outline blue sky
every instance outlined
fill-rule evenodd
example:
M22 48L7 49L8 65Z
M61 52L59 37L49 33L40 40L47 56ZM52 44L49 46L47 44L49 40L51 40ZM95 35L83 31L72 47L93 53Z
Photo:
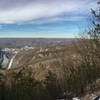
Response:
M88 25L89 22L87 21L90 15L90 10L91 8L95 9L97 0L57 0L0 0L0 37L50 37L48 38L55 37L63 37L70 38L76 36L80 29L81 28L79 27L84 28Z

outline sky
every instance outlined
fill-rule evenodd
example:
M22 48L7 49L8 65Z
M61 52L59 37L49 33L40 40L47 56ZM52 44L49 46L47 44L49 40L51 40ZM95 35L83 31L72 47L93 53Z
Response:
M90 16L91 12L91 8L94 9L96 9L97 4L97 0L0 0L0 37L36 37L59 38L72 38L77 35L77 34L81 28L83 28L87 27L89 22L88 20Z

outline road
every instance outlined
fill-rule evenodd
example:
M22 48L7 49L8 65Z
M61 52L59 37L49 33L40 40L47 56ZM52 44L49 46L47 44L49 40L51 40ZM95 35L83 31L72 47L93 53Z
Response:
M7 70L11 69L15 56L16 58L17 52L11 59L8 66Z

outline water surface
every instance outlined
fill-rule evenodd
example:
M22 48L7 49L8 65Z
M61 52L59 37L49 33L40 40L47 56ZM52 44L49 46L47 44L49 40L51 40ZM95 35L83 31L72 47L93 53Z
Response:
M9 60L8 59L6 55L4 53L3 57L4 59L1 65L3 67L1 68L6 68L6 64L7 65Z

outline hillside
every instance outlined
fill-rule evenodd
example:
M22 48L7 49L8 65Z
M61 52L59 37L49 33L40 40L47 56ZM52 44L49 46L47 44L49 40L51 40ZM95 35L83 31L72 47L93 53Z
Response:
M24 68L32 68L33 72L37 74L35 74L37 79L38 77L41 81L41 78L45 77L45 73L46 74L48 70L50 70L56 73L57 72L62 70L60 65L59 64L64 60L68 60L69 58L69 54L71 58L69 59L76 59L74 58L76 51L75 53L74 49L72 45L64 45L60 46L46 48L42 48L34 50L23 51L19 52L14 60L11 70L15 71L19 71Z
M9 93L9 95L11 95L10 93L13 93L13 86L16 91L17 91L24 94L24 91L26 91L25 94L27 97L29 96L29 99L24 99L26 100L30 100L30 96L31 97L34 95L35 98L40 98L37 100L41 100L40 96L41 97L46 99L44 100L52 100L52 97L54 98L53 100L56 100L60 98L67 98L64 100L72 100L73 97L78 97L82 99L80 100L92 100L89 98L92 98L96 96L98 96L100 85L100 80L98 76L100 67L92 65L96 63L86 62L89 61L93 60L89 58L89 57L93 56L90 54L91 55L88 54L89 50L85 47L84 49L83 45L79 45L82 43L81 42L77 42L73 44L74 43L70 42L65 45L59 45L50 47L38 48L27 50L23 50L19 51L15 57L12 65L10 70L7 70L1 71L1 75L3 76L3 80L1 77L1 85L3 81L8 90L5 91L9 91L10 86L11 87L12 87ZM30 93L34 91L36 90L37 92L33 94ZM29 92L31 96L28 95L27 94L28 91L31 91ZM97 57L96 60L99 65L98 59ZM26 87L29 87L25 90L23 89ZM92 73L95 71L97 73ZM95 58L93 59L94 61L95 59ZM20 87L21 89L21 90L19 89ZM88 41L87 44L89 43ZM79 48L76 47L78 46ZM82 52L79 51L81 50ZM84 52L85 50L85 54ZM88 63L88 67L87 65ZM45 95L44 93L45 91Z

